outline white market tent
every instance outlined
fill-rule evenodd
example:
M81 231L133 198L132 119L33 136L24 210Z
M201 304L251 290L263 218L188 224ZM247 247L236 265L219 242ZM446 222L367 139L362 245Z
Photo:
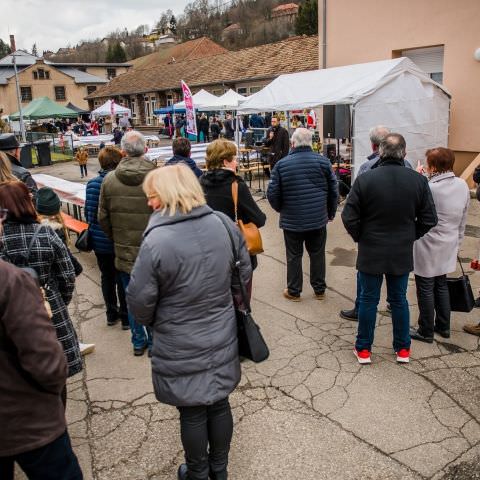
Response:
M112 100L107 100L104 104L99 107L91 112L91 116L112 116ZM113 109L113 115L124 115L126 112L131 117L131 110L128 108L118 104L114 102Z
M382 124L388 126L392 131L400 133L406 138L407 148L407 158L412 162L423 161L426 149L438 146L447 146L449 122L450 94L445 88L431 79L408 58L403 57L396 59L282 75L258 92L250 96L241 106L242 113L250 113L268 111L286 111L330 105L349 105L352 123L353 159L355 173L371 152L369 133L371 127Z
M196 110L201 109L205 105L209 105L218 101L218 97L210 93L203 89L200 90L200 91L192 95L193 103ZM185 102L183 101L177 103L173 105L174 110L185 109Z
M206 104L199 108L199 110L209 111L213 111L220 110L218 111L233 110L237 110L239 106L248 98L230 89L221 96L216 98L212 103Z

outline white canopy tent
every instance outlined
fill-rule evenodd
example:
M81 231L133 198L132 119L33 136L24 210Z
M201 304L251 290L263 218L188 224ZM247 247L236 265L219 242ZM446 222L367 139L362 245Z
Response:
M218 101L219 97L212 94L203 89L200 90L200 91L192 95L193 103L196 110L202 109L203 105L209 105ZM185 102L183 101L177 103L173 105L174 110L185 109Z
M426 149L436 146L447 146L449 122L450 94L442 85L436 83L409 59L402 58L282 75L258 92L249 97L241 106L242 113L289 110L319 107L325 105L349 105L352 123L352 131L354 174L370 153L369 131L371 127L382 124L387 126L393 131L400 133L406 138L408 159L415 162L423 160Z
M107 100L104 104L99 107L91 112L91 116L112 116L112 100ZM131 110L128 108L118 104L114 102L113 109L113 115L119 115L123 116L126 112L130 118L131 114Z
M201 107L199 107L199 110L208 111L206 110L213 111L238 110L239 106L248 98L230 89L221 96L216 98L216 100L211 103L205 104Z

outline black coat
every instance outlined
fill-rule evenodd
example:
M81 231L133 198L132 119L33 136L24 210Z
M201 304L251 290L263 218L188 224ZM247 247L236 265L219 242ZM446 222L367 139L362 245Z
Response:
M358 244L357 270L370 274L384 274L403 275L413 270L413 242L426 234L438 221L435 207L427 179L412 169L404 168L403 161L388 158L382 160L378 167L365 173L357 178L348 196L342 215L342 220L348 232Z
M271 153L270 165L272 169L279 160L287 156L289 152L290 147L290 143L289 134L287 130L280 126L275 129L269 129L267 132L267 137L265 143L266 146L270 147ZM268 138L271 131L275 132L272 139Z
M205 194L208 205L214 210L222 212L235 221L234 206L232 195L232 184L236 179L238 182L238 218L245 223L253 223L259 228L265 225L266 217L256 203L243 179L230 170L222 169L216 169L205 172L200 179L200 182Z

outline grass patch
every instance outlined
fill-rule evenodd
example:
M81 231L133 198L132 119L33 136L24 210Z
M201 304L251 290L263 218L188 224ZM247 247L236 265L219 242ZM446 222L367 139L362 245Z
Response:
M52 162L63 162L73 160L73 156L72 154L56 152L51 152L51 156ZM38 165L38 160L37 153L36 149L32 149L32 162L34 165Z

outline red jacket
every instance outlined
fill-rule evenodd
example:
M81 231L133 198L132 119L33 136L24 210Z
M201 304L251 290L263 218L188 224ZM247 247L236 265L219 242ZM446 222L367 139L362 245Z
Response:
M40 291L32 278L26 273L10 264L0 260L0 437L0 457L14 455L39 448L58 438L66 429L64 409L60 396L67 377L67 367L64 352L58 340L52 323L45 309Z

